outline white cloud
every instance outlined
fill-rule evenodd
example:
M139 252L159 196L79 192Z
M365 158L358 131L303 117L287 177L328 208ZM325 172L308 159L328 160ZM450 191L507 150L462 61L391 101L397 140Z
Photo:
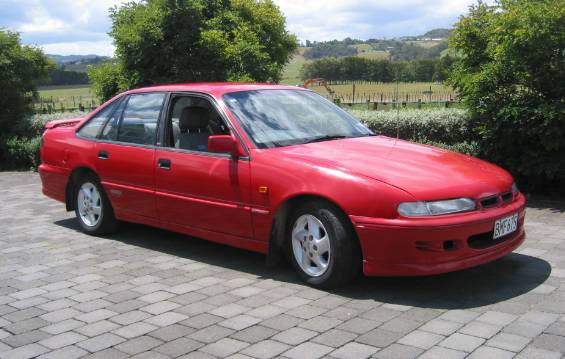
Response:
M456 21L458 16L466 12L469 5L476 2L476 0L342 0L274 0L286 16L288 29L302 40L324 40L341 39L348 37L364 39L421 34L430 29L450 26ZM109 8L129 0L0 0L0 25L20 31L24 42L41 46L49 53L78 54L98 53L109 55L114 52L110 37L106 34L110 29Z
M70 55L85 55L94 54L104 56L114 56L115 47L110 39L106 41L90 42L81 41L73 42L54 43L42 45L40 46L44 52L49 54Z
M369 38L392 37L407 35L417 35L434 28L443 27L450 27L457 19L459 15L466 13L469 5L476 2L475 0L405 0L401 1L387 0L360 0L354 1L332 0L274 0L287 17L287 24L290 31L296 33L301 40L323 40L342 39L346 37L365 39Z

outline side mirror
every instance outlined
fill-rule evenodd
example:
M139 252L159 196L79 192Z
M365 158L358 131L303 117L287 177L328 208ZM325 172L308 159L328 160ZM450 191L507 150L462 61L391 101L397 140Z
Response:
M246 156L246 154L239 142L230 135L213 135L208 137L208 151L216 153L227 153L231 154L234 158Z

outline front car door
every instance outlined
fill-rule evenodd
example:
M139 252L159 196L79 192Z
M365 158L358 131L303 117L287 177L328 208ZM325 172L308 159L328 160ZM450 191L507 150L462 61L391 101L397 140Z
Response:
M230 154L208 152L207 143L209 135L228 134L233 131L211 99L203 95L176 94L170 97L164 129L163 146L157 148L155 156L156 180L156 199L158 215L161 222L180 227L187 233L205 236L209 239L220 238L229 238L224 235L231 235L233 245L233 238L252 239L253 235L251 220L250 201L250 164L248 158L232 158ZM222 233L223 237L213 236Z
M113 206L115 213L118 218L132 221L150 223L156 220L155 193L155 173L154 160L157 129L166 93L155 92L147 93L131 94L123 98L117 109L107 122L100 135L96 147L96 170Z

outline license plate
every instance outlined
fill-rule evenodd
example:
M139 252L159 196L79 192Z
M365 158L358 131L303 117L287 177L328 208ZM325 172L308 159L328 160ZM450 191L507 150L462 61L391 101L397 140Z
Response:
M518 214L513 214L513 215L500 219L495 222L493 239L497 239L513 232L517 230L518 222Z

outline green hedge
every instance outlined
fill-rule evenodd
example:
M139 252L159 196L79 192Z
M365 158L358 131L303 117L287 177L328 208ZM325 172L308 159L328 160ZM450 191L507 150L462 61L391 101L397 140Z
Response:
M351 114L361 120L375 133L387 136L431 145L475 156L478 152L478 146L469 124L470 118L469 114L466 110L454 108L437 108L435 109L404 109L396 111L374 111L348 110Z
M85 116L86 112L75 111L63 113L35 115L27 119L18 125L16 132L23 135L18 135L4 136L0 137L0 170L23 170L36 169L39 164L39 151L41 140L41 136L44 125L49 121L66 118L77 118Z
M414 109L394 111L371 111L349 110L351 114L363 121L375 133L435 146L471 155L478 155L478 146L469 127L469 114L466 110L453 108L438 108L436 109ZM44 124L49 121L64 118L74 118L86 116L86 112L70 112L66 113L38 115L29 118L27 124L29 137L13 137L0 139L0 150L2 151L4 160L2 164L2 169L25 169L36 168L39 162L38 154L40 143L40 137Z

